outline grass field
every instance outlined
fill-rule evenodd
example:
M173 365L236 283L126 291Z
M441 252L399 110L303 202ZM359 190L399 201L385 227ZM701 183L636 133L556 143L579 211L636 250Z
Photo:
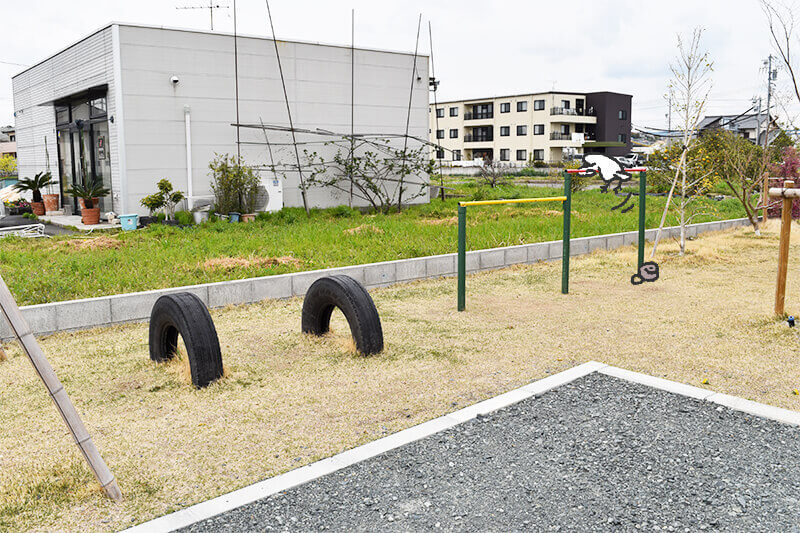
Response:
M96 238L6 239L0 241L0 273L21 305L26 305L283 273L456 252L456 200L450 199L445 202L435 199L429 204L410 208L400 214L366 215L344 208L316 211L308 218L301 209L286 209L264 221L248 224L211 223L183 229L156 225L146 230ZM561 203L531 205L469 208L468 245L472 250L560 239L562 232ZM638 226L636 209L624 214L609 209L621 199L595 190L575 193L573 203L572 236L577 237L633 230ZM468 183L458 186L467 199L509 198L560 195L562 190L511 186L491 189ZM712 203L715 212L694 221L741 217L744 213L735 199ZM647 227L657 227L665 198L649 197Z
M334 318L334 334L320 339L300 334L300 298L213 311L228 376L202 392L188 385L184 362L155 365L149 361L146 324L54 335L41 342L123 489L125 501L115 505L101 495L27 359L14 346L7 346L8 360L0 364L0 530L111 531L164 514L381 437L592 359L602 362L791 409L800 409L800 397L792 393L800 384L797 332L772 315L778 243L774 230L757 239L749 228L708 235L689 243L689 256L677 257L675 243L667 243L659 253L661 280L634 288L629 281L636 260L633 247L574 258L570 295L559 294L560 262L522 266L468 277L467 312L455 312L455 280L429 280L372 291L383 321L386 351L367 359L354 353L341 315ZM789 275L787 312L800 315L800 276ZM791 246L791 258L800 253L800 234Z

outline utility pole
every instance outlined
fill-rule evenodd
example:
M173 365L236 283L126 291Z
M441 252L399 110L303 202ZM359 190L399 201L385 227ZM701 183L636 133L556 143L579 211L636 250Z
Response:
M766 148L768 144L768 139L771 122L771 101L773 86L773 81L777 79L777 69L773 69L772 65L773 57L771 53L764 62L767 67L767 88L766 121L764 147Z
M209 0L209 4L206 6L180 6L175 9L182 10L187 10L208 9L210 14L210 27L212 32L214 29L214 9L228 9L229 7L214 3L213 0Z
M760 146L761 121L762 102L762 98L760 96L756 98L754 97L752 101L754 107L756 107L757 111L756 138L756 144Z

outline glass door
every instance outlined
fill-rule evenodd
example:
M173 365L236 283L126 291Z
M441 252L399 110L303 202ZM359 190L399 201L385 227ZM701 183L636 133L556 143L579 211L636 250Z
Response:
M110 151L108 145L108 123L105 121L93 123L91 126L91 151L93 174L95 179L101 182L106 189L111 190L111 166ZM106 196L100 200L101 213L105 213L112 210L112 200L110 196Z

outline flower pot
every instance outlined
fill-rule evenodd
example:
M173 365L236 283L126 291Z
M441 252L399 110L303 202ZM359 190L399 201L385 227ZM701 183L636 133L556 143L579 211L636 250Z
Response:
M85 208L85 203L83 198L79 198L78 200L80 209L82 212ZM92 200L93 208L99 208L98 206L99 202L99 198L93 198Z
M240 213L236 212L229 212L228 215L230 224L231 223L238 223L240 220Z
M59 194L42 194L45 210L46 212L59 211Z
M45 204L42 202L31 202L31 209L34 215L39 216L44 216L45 214Z
M243 214L241 217L243 222L247 223L254 222L255 220L256 215L254 214Z
M84 225L94 225L99 224L100 218L100 207L90 208L83 208L81 212L81 220Z
M201 224L207 221L209 217L209 212L207 211L195 211L191 214L193 214L193 219L196 225L197 224Z

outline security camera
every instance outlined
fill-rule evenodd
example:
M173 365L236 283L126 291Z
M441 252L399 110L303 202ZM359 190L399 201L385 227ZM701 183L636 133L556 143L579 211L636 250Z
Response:
M178 84L180 80L179 80L178 76L173 75L170 79L170 80L174 85Z

